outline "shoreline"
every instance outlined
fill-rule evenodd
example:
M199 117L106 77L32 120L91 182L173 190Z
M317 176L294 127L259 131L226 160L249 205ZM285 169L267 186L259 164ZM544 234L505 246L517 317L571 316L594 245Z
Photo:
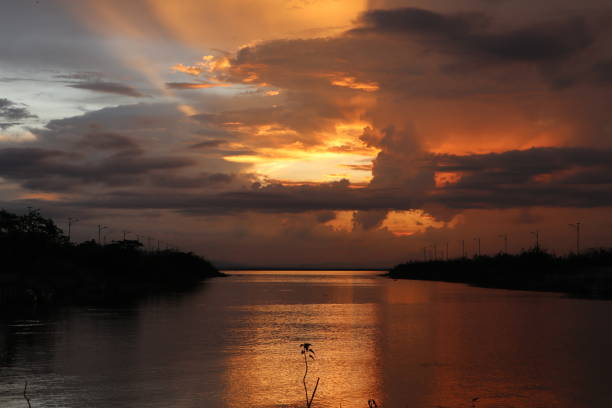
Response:
M48 306L70 304L109 304L140 299L144 296L191 288L206 278L226 276L210 262L196 254L172 249L160 250L146 250L139 240L123 240L105 244L90 240L76 244L71 242L63 232L52 220L42 217L36 209L20 216L0 209L0 257L3 263L0 273L0 305L10 305L16 308L25 305L41 305Z
M476 287L531 291L563 293L572 297L605 300L612 300L612 250L606 249L594 250L581 255L572 255L565 257L557 257L539 249L533 249L517 255L499 254L495 256L483 256L446 260L414 261L398 265L388 271L384 276L394 279L410 279L469 284Z

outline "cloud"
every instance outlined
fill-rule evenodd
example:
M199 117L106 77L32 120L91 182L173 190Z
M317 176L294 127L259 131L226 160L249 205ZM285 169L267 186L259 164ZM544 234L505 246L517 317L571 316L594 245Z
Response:
M229 184L237 178L237 176L233 174L217 173L202 173L196 176L192 176L188 177L169 174L165 174L159 175L154 178L153 183L156 186L169 188L174 190L183 188L192 189L197 189L212 188L220 186L225 186Z
M136 151L123 151L98 157L73 152L35 148L5 148L0 150L0 176L21 183L24 187L42 191L77 191L89 185L100 185L115 186L136 185L143 182L143 177L160 170L165 171L189 166L194 163L189 159L181 157L147 157Z
M84 82L73 84L68 85L69 87L97 92L115 94L125 96L141 98L146 96L139 91L134 88L124 84L109 82L96 81L92 82Z
M535 205L555 207L600 207L612 205L612 176L612 149L578 148L534 148L526 150L467 156L453 156L445 155L435 157L436 168L442 171L459 173L461 177L455 182L445 186L430 196L433 200L453 208L508 208Z
M418 36L430 43L428 45L438 47L441 51L496 60L500 62L515 61L533 62L565 59L592 45L593 39L585 20L579 17L571 17L554 21L546 21L535 24L501 31L492 28L490 19L487 15L479 13L445 14L417 8L402 8L390 10L372 10L365 13L360 17L361 26L351 31L356 34L366 34L387 33Z
M383 222L387 216L387 210L372 210L370 211L358 211L353 214L353 222L355 226L359 226L366 230L374 229L380 227Z
M225 143L227 143L223 140L217 139L213 139L211 140L207 140L200 142L191 145L191 148L198 149L204 149L215 148L219 147Z
M324 224L335 219L336 219L336 213L333 211L321 211L316 214L316 218L317 222Z
M104 151L104 150L127 151L139 152L141 150L137 144L128 137L117 133L92 132L85 135L75 144L78 148L99 150Z
M22 124L23 119L28 119L37 118L37 116L33 114L28 110L27 105L17 103L4 98L0 98L0 130L4 130L10 127Z
M599 82L605 84L612 84L612 59L608 60L604 60L596 62L593 66L593 72L595 75L595 79Z
M0 130L5 130L11 127L21 124L21 122L0 122Z
M47 192L73 192L74 205L84 208L137 208L166 209L193 214L221 214L256 211L267 212L358 211L354 216L354 223L366 229L379 228L387 211L423 208L477 209L516 208L535 205L555 207L600 207L612 205L612 150L582 147L552 147L505 151L499 153L455 155L430 153L422 149L410 133L389 128L384 130L366 129L361 136L366 143L380 147L381 151L374 162L372 183L356 188L347 180L328 183L297 183L289 184L239 172L202 171L197 156L190 156L187 149L157 154L153 145L145 149L130 136L113 131L91 131L92 120L99 112L84 121L82 117L50 123L47 130L39 133L38 147L0 149L0 177L21 184L24 188ZM223 140L210 140L199 143L202 148L220 146ZM436 174L453 175L446 178L447 183L436 184ZM128 123L124 119L115 124L124 129ZM66 139L67 130L75 136ZM120 111L116 108L105 113Z
M606 192L610 139L609 117L610 65L608 13L596 18L593 10L579 9L554 15L540 13L523 20L497 14L473 1L472 11L428 10L424 8L402 8L367 11L356 20L353 28L333 36L298 39L294 37L251 43L234 53L173 66L182 72L165 73L161 85L172 90L195 89L232 84L253 91L224 98L211 92L173 92L189 109L180 110L175 103L143 104L108 108L48 123L45 129L34 131L39 140L32 146L41 152L3 152L5 158L20 157L32 168L21 167L11 158L0 175L25 187L51 191L80 191L75 202L91 208L165 208L187 213L268 212L319 212L328 216L334 211L356 211L355 224L376 230L385 211L432 207L456 209L520 207L531 204L582 207L609 205L610 199ZM373 172L370 183L300 181L313 171L304 164L327 158L330 154L347 155L368 150L368 160L339 161L340 170L328 173L340 178L351 171ZM68 86L135 97L145 96L134 88L100 79L108 77L87 70L59 78L78 82ZM257 159L281 170L295 151L321 153L298 161L298 171L270 175L256 166ZM266 98L262 90L275 89L279 97ZM139 8L130 5L130 14Z
M55 76L55 78L69 80L74 80L88 82L101 81L104 76L102 73L94 71L81 71L65 74L60 74Z
M307 185L284 185L273 182L265 186L256 183L249 189L227 190L215 194L210 191L186 192L169 196L160 196L145 190L138 192L112 192L100 198L91 197L78 203L83 206L118 208L168 208L189 213L230 213L250 211L276 212L296 212L358 210L353 221L367 230L380 226L388 210L403 210L440 205L450 208L464 209L521 208L527 206L572 207L590 208L612 206L612 164L612 151L580 148L537 148L521 151L513 151L495 154L461 156L445 155L432 155L423 165L430 171L461 172L460 181L441 187L424 188L420 196L414 196L410 187L401 183L379 187L352 188L348 181ZM191 179L160 179L160 184L170 187L201 187L229 183L235 176L219 174L205 174Z
M200 82L194 83L188 82L190 83L182 82L170 82L165 84L168 89L190 90L191 89L203 89L219 87L225 87L230 86L229 84L215 83L206 83Z

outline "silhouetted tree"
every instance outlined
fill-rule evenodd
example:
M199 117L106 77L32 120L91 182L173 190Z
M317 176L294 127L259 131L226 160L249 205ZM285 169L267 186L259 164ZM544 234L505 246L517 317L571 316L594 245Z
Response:
M169 250L151 252L142 250L142 244L136 240L121 240L104 246L92 240L73 245L51 219L43 218L39 211L29 208L28 212L20 216L0 209L0 285L10 285L10 292L17 301L32 303L77 301L81 302L127 300L135 298L142 294L192 287L203 278L222 275L211 263L195 254ZM0 303L8 301L6 297L0 298Z

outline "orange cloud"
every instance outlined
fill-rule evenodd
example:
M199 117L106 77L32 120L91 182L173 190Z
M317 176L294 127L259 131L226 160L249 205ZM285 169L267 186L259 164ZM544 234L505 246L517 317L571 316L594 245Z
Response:
M24 194L19 196L18 198L21 199L30 199L46 201L58 201L62 199L62 195L55 193L27 193L29 194Z
M455 226L458 221L456 217L448 223L436 220L433 216L422 210L412 210L408 211L390 211L382 224L381 228L385 228L396 236L410 236L418 233L422 233L431 228L438 229Z
M439 188L458 183L462 177L461 173L455 172L435 172L434 176L435 186Z
M347 87L352 89L359 90L367 92L374 92L380 89L376 82L358 82L356 78L347 76L341 78L330 81L332 85L342 87Z
M180 72L195 76L196 76L200 75L203 71L202 67L196 66L187 66L181 63L175 65L170 68L176 72Z

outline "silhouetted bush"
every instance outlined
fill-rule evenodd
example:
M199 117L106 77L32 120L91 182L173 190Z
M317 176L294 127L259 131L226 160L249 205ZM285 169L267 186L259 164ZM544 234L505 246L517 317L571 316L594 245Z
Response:
M562 257L553 255L539 248L533 248L514 255L500 253L494 256L480 256L447 260L411 261L396 266L389 271L388 276L398 279L430 280L467 283L478 286L514 289L549 291L558 291L581 297L612 298L612 249L592 249L580 254L572 254Z
M19 216L0 209L0 303L14 302L37 303L90 302L106 302L130 300L141 294L192 287L204 278L223 275L211 263L196 255L173 250L155 251L144 251L140 242L133 240L118 241L107 245L100 245L92 240L75 245L70 243L62 231L52 220L43 218L38 211L30 209L27 214Z

